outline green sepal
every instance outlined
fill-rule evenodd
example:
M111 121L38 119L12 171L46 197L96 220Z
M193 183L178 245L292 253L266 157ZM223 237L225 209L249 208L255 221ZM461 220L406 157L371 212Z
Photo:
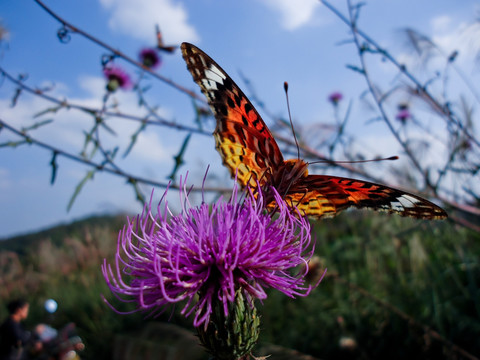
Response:
M213 308L209 323L206 329L202 326L197 329L200 340L202 344L215 360L237 360L247 358L258 340L260 329L260 320L255 307L248 303L244 298L240 288L235 295L235 301L228 304L228 313L225 317L223 303L217 300L212 304Z

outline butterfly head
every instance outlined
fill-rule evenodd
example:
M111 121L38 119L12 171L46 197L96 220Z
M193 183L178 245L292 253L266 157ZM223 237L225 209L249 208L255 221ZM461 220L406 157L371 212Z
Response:
M284 161L284 166L286 171L290 173L291 175L297 179L308 176L308 165L304 160L300 159L292 159Z
M278 191L282 195L287 193L290 188L294 183L298 183L300 179L308 177L308 164L304 161L300 159L292 159L290 160L286 160L272 175L272 179L271 183Z
M272 210L276 209L277 205L274 199L274 194L269 187L273 187L279 195L283 197L290 192L289 191L294 184L302 183L302 179L305 179L308 175L308 163L300 159L285 160L275 171L269 173L266 183L266 190L265 201L268 209Z

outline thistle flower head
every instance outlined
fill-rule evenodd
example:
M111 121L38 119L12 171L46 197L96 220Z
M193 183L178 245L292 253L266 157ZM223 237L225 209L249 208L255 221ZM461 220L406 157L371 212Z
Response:
M129 76L124 70L119 67L114 66L110 66L104 68L103 72L106 79L107 79L107 83L106 87L109 92L113 92L120 88L125 90L131 88L131 81Z
M146 48L141 51L139 55L140 61L145 67L150 68L154 68L158 67L161 63L161 59L156 50L151 48Z
M235 186L230 201L221 198L211 206L204 202L198 206L191 205L186 191L180 192L180 203L184 205L179 215L172 215L165 198L166 191L154 215L150 204L146 206L143 213L127 223L119 235L114 267L105 261L101 269L111 291L125 302L133 300L138 304L138 309L159 313L169 304L184 302L181 313L186 316L194 313L193 325L207 327L213 311L217 311L219 303L227 316L229 307L235 300L237 291L241 292L247 303L253 306L253 299L266 299L265 289L270 287L278 290L291 297L308 295L313 286L305 286L304 277L308 270L298 271L301 266L307 263L312 254L310 228L308 220L293 213L275 191L276 200L279 205L278 215L273 217L264 210L261 190L256 198L247 192L243 201Z
M409 109L410 107L408 102L401 102L397 105L397 109L398 111L395 117L398 120L402 122L402 124L405 124L407 120L411 118L413 116L412 115Z
M331 93L328 98L328 99L334 106L338 105L338 104L343 98L343 94L337 91L332 93Z
M403 123L407 122L405 121L412 117L411 113L410 112L407 107L407 109L403 109L399 110L397 114L396 115L396 119L402 122Z

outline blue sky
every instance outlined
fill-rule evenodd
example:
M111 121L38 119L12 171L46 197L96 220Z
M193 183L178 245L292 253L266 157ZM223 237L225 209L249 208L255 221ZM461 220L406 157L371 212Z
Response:
M167 43L192 42L209 54L243 87L239 71L252 82L256 92L275 115L286 116L283 82L288 80L293 117L299 127L332 121L333 110L326 100L332 91L341 91L359 116L352 120L353 131L361 135L373 155L389 156L396 152L382 127L365 126L370 116L358 99L365 87L364 79L344 66L359 63L352 45L338 45L348 38L348 28L316 0L177 1L171 0L45 0L45 4L68 21L134 58L141 48L155 45L154 26L159 23ZM73 191L88 169L66 159L58 159L59 167L56 183L50 186L50 153L34 146L23 146L15 149L0 147L0 238L41 229L91 214L109 212L137 212L142 209L124 180L111 175L98 173L85 187L68 214L66 208ZM0 46L0 66L13 75L28 74L27 84L33 87L52 86L50 94L80 104L100 107L105 85L101 72L100 58L106 51L75 34L67 45L60 43L55 35L60 25L32 0L1 0L0 17L9 34ZM478 18L480 7L478 1L439 0L435 1L401 0L372 0L362 9L359 26L401 60L413 64L400 29L411 27L431 37L448 53L456 49L460 50L459 63L467 67L467 75L478 84L478 71L471 60L478 46L465 30ZM138 175L165 181L173 166L172 157L178 150L185 134L163 128L150 128L141 138L131 155L119 163L122 167ZM48 115L43 118L55 118L55 123L30 133L39 139L77 153L83 142L82 131L90 128L91 119L74 111L63 111L54 116ZM231 182L220 164L220 157L215 153L213 136L195 135L188 150L182 173L188 169L193 182L201 179L209 163L221 186L231 186ZM10 106L15 88L4 79L0 88L0 118L16 128L34 123L33 116L52 105L34 96L23 94L14 108ZM159 81L148 79L153 88L146 94L149 101L160 106L160 113L168 119L193 127L193 112L189 98ZM165 55L159 73L199 93L178 51L173 55ZM114 124L119 136L115 138L104 137L106 144L117 142L124 147L136 125L120 120ZM115 96L123 111L140 115L145 111L138 108L134 93L117 92ZM374 68L387 87L395 77L395 72L379 62ZM0 132L0 144L17 138L4 130ZM338 0L331 0L332 4L345 12L346 2ZM135 77L136 70L121 61L116 61Z

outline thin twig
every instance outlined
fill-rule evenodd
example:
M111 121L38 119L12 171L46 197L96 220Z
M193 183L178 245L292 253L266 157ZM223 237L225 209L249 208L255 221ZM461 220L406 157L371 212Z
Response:
M84 164L97 170L102 171L125 178L129 181L131 181L161 188L169 188L178 190L179 189L178 185L154 181L149 179L133 175L121 170L117 167L113 168L106 166L67 152L61 149L36 139L17 129L11 126L6 122L0 118L0 129L4 128L21 137L25 140L24 144L33 144L69 159ZM203 187L203 191L210 192L231 192L231 189L222 188L216 187L212 188L208 187ZM192 191L202 191L202 188L193 188Z
M75 26L71 24L54 12L48 7L40 0L33 0L38 4L50 15L59 22L66 28L72 32L80 35L102 47L117 56L122 58L126 61L135 66L147 72L154 77L160 80L178 90L199 101L206 103L205 99L194 92L157 73L145 66L141 63L128 56L122 52L113 48L109 45L86 32Z
M425 86L418 81L413 74L409 72L405 65L401 64L387 51L380 46L380 45L364 32L361 29L355 28L355 32L374 48L376 52L377 52L390 62L415 85L419 93L428 99L436 108L440 110L442 115L448 119L452 123L459 127L466 136L478 146L480 147L480 142L471 135L465 127L460 119L459 119L450 111L449 107L439 103L434 96L429 93ZM326 7L350 28L352 27L351 21L326 0L320 0Z
M45 94L45 92L32 88L15 78L0 66L0 72L3 76L14 84L27 92L40 97L48 101L58 105L66 109L77 109L92 114L98 114L101 110L85 106L72 103L66 100L61 100L50 95ZM153 113L156 119L152 120L147 117L141 117L116 111L103 111L104 116L122 118L128 120L136 121L152 125L169 127L180 130L203 135L211 136L211 133L197 128L187 126L160 118L157 114ZM340 168L350 173L358 175L375 182L383 182L380 178L374 176L360 169L344 163L337 163L333 160L312 148L304 144L299 144L304 154L304 155L316 160L323 160L332 167ZM295 145L291 138L283 136L278 133L274 133L275 139L287 145ZM267 112L269 110L262 109Z
M142 64L119 51L111 47L107 44L69 23L55 13L40 0L33 0L36 2L48 13L64 26L72 31L81 35L110 51L117 56L121 57L132 64L144 70L160 80L165 82L179 90L198 100L206 103L205 99L199 96L195 93L183 87L143 66ZM330 165L340 167L348 171L367 177L372 180L374 179L364 172L350 166L346 166L343 164L337 164L332 160L320 155L318 152L304 149L311 155L321 159L327 160L330 164ZM290 143L290 141L277 135L278 140ZM200 132L198 129L194 132Z
M66 100L61 100L50 95L45 94L45 92L38 89L32 88L15 78L0 66L0 74L23 90L27 92L40 97L48 101L58 105L66 109L71 109L69 108L80 110L92 114L96 114L101 111L98 109L72 103ZM136 121L152 125L169 127L180 130L190 132L211 136L211 133L192 127L187 126L161 118L157 113L152 114L155 118L155 120L149 119L150 114L143 118L135 115L127 114L120 112L105 111L103 114L110 117L124 118L123 119Z
M397 141L401 146L420 174L425 174L424 170L414 154L400 136L393 126L385 110L382 102L377 92L369 75L365 59L364 51L358 37L358 31L355 20L356 16L353 11L354 9L350 0L348 0L348 6L350 21L349 25L352 32L353 39L358 51L359 56L364 77L367 83L368 88L374 99L378 109L384 121ZM429 179L425 179L425 184L430 187L435 194L435 189L431 188Z

